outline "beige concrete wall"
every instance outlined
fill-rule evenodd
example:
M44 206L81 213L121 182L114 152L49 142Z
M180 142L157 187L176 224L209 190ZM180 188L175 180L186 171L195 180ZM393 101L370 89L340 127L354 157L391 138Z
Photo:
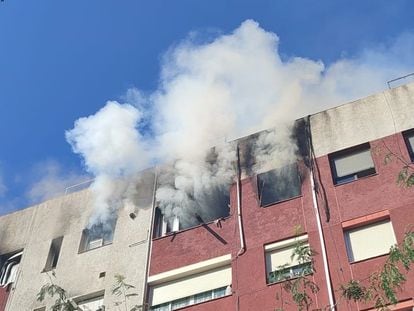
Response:
M24 210L0 217L0 254L4 254L24 247L24 252L20 267L20 273L9 298L6 310L11 311L18 311L31 310L44 305L36 301L36 296L42 285L50 281L47 274L42 272L45 265L52 239L60 236L64 236L59 259L57 266L55 283L66 289L71 297L81 296L105 290L105 302L106 310L117 310L113 303L120 298L111 296L111 289L114 283L114 275L118 273L126 276L128 282L136 287L135 292L140 295L131 298L131 305L142 303L143 288L147 256L153 195L154 175L153 171L147 171L143 179L137 186L138 192L135 198L137 216L133 221L129 216L130 211L122 207L119 211L112 244L78 254L78 250L82 233L92 212L92 198L90 190L84 190L47 201L43 203ZM105 278L99 278L100 272L106 272Z
M346 148L400 132L414 127L414 83L410 83L393 89L384 91L356 101L312 115L311 120L312 134L315 152L317 157L323 155Z

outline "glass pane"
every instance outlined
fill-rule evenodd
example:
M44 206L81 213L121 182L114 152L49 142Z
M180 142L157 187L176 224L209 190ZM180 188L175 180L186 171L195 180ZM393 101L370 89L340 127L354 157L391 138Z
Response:
M199 303L213 299L212 298L212 291L208 291L203 293L197 294L194 297L194 303Z
M215 289L213 292L213 298L217 298L222 297L226 295L226 291L227 287L223 287L221 288Z
M361 171L368 170L366 169L374 168L374 164L371 155L369 147L368 149L358 150L348 154L340 156L335 158L334 161L336 172L336 176L340 178L348 175L355 174Z
M190 297L186 297L186 298L179 299L172 302L171 305L171 309L174 310L190 305Z
M165 304L161 304L156 306L151 307L151 310L156 311L170 311L170 303L163 303Z
M408 141L410 145L412 151L413 150L414 152L414 133L412 133L412 134L408 136Z
M301 264L296 266L288 267L270 272L268 275L268 283L273 283L286 280L308 274L312 273L311 264L310 262L308 263Z

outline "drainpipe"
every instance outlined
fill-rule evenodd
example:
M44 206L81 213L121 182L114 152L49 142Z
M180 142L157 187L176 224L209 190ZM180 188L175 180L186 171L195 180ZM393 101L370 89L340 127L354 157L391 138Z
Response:
M156 166L155 169L155 175L154 180L153 193L152 206L150 227L148 231L148 240L147 255L145 265L146 265L145 269L145 273L144 277L143 286L144 291L143 292L142 304L143 308L142 308L144 311L149 310L148 305L148 287L147 283L149 275L150 263L151 256L152 250L152 237L154 225L154 221L156 204L156 193L158 177L158 170Z
M236 258L238 257L245 252L245 248L244 237L242 220L241 209L241 178L240 157L239 146L237 143L237 163L236 167L237 179L236 185L237 193L237 214L239 230L240 240L240 249L237 253Z
M321 223L321 219L317 200L317 196L315 187L314 170L314 161L316 161L313 156L313 150L311 134L310 123L310 117L308 117L308 131L310 150L309 149L310 159L310 178L312 194L313 204L314 209L317 222L318 233L322 252L323 263L327 289L328 293L329 303L329 310L335 310L335 306L333 296L333 292L330 280L330 275L328 263L327 258L326 246Z

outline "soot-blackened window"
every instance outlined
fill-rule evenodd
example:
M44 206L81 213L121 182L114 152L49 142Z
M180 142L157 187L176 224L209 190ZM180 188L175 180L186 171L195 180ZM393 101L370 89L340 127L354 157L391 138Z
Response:
M301 183L297 163L263 173L257 175L258 192L260 204L260 206L265 206L289 199L296 197L301 195Z
M92 225L91 227L83 230L82 235L81 241L79 249L79 253L100 247L105 245L112 244L113 236L115 228L116 220L111 220L104 224L101 223Z

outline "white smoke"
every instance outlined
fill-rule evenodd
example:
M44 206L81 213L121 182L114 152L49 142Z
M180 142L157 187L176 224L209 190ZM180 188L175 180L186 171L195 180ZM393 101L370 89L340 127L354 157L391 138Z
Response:
M189 222L214 199L214 193L224 193L228 188L234 174L235 149L232 143L211 151L211 146L220 146L225 142L250 133L269 128L276 128L259 136L255 146L256 170L285 165L295 159L296 146L291 141L291 124L294 119L385 89L386 81L412 71L414 67L414 35L405 34L386 45L368 49L350 58L342 58L327 66L321 61L298 57L282 58L278 50L279 40L276 34L264 30L255 21L247 20L230 34L220 36L205 44L194 43L193 36L171 49L165 56L161 65L161 74L159 88L147 97L135 89L129 90L126 97L136 107L111 102L94 116L77 120L74 129L66 134L75 151L83 156L87 170L99 179L105 177L103 184L111 183L110 180L137 171L154 162L172 163L171 167L163 170L165 175L160 177L161 185L157 192L157 200L167 216L177 215ZM97 184L93 188L102 201L98 204L107 207L115 192ZM214 162L206 160L212 151L215 158ZM105 194L98 195L103 189Z
M104 223L113 216L114 212L121 204L123 199L128 199L125 195L128 191L130 177L134 179L136 172L148 166L148 154L145 143L137 130L141 116L139 110L128 104L120 104L116 102L109 102L94 115L77 120L73 129L66 132L66 139L71 145L74 152L82 155L87 171L95 176L95 180L91 186L94 197L94 204L95 212L91 220L91 224L100 222Z

